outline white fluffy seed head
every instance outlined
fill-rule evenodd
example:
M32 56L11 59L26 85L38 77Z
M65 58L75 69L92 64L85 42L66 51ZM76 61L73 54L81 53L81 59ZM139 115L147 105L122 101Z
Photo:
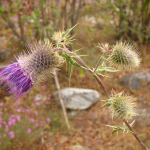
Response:
M19 56L17 61L18 61L22 70L24 74L25 75L29 75L31 80L32 80L33 84L37 85L38 84L43 81L48 79L53 75L54 71L57 71L59 66L60 67L63 64L64 60L57 52L52 52L52 47L50 43L44 42L36 43L38 42L33 42L32 44L28 44L28 55L27 53L23 53L25 54Z
M123 95L123 92L121 92L121 93L110 96L112 97L107 101L106 106L109 106L112 113L113 118L114 117L117 117L128 120L133 119L134 116L136 116L135 109L136 104L135 106L135 104L132 96L127 96Z
M114 45L112 49L113 49L113 52L111 53L109 57L110 65L111 65L117 68L117 69L121 69L130 70L139 66L141 61L140 56L139 58L139 54L136 49L132 44L129 44L125 42L124 43L122 42L117 42L116 45Z

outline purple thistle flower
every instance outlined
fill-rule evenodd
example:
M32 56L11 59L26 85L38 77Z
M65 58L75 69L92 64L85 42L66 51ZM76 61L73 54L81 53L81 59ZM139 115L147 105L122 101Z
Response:
M5 130L7 133L8 129L8 125L5 126Z
M29 44L28 47L29 52L23 54L18 57L17 62L14 63L8 66L0 72L1 83L5 85L3 86L9 87L6 89L10 92L7 93L11 94L13 93L15 94L15 98L19 97L23 97L33 86L33 85L37 85L42 81L50 78L50 74L51 75L55 72L53 71L57 71L57 68L61 66L63 62L63 58L56 53L57 52L52 52L52 48L50 44L48 43L40 43L34 42L33 44Z
M16 93L15 96L16 94L15 98L24 96L30 89L33 85L29 75L27 76L25 76L18 62L14 63L10 65L6 68L1 71L0 74L0 78L2 77L1 83L3 84L6 80L7 82L3 85L8 87L7 90L9 90L8 94Z
M40 103L38 102L36 102L36 105L40 105Z
M9 134L10 138L15 138L15 135L13 131L10 131Z
M50 122L51 120L51 119L47 117L47 122Z
M32 130L29 128L28 127L27 133L31 133Z
M33 122L36 120L33 118L31 118L30 121Z
M20 116L19 115L16 117L19 122L20 120Z

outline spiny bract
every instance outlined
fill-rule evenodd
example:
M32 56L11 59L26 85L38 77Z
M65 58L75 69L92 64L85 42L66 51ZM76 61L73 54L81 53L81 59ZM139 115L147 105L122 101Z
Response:
M130 70L134 68L138 67L141 61L141 60L138 53L133 45L129 44L125 42L124 43L122 42L117 42L116 45L114 45L112 49L113 51L110 55L109 59L108 60L110 61L110 65L111 65L117 68L122 69Z
M129 96L127 96L123 95L123 92L121 92L121 93L110 96L112 97L108 100L107 101L106 106L109 106L112 113L112 116L120 117L120 118L128 120L132 119L136 114L135 111L135 103L133 101L133 97Z
M67 45L71 44L72 39L73 38L69 36L71 35L67 34L65 36L65 32L57 31L59 32L55 32L52 37L52 38L56 44L60 43L59 44Z

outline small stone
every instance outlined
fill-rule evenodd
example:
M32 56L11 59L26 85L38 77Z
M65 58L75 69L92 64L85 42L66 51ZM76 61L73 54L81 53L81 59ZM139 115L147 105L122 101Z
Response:
M122 83L123 83L124 86L129 89L133 90L137 90L141 87L141 83L142 83L146 85L150 83L150 73L138 72L140 73L135 73L130 75L126 77L121 78L119 81Z
M89 148L81 146L82 145L74 145L73 147L72 145L72 150L91 150Z
M82 110L86 109L90 107L94 104L100 100L100 94L96 91L91 89L87 89L71 88L65 88L60 90L62 97L63 100L66 108L75 110L79 109ZM55 100L59 100L58 95L58 91L56 91L53 95L53 96Z
M43 97L41 94L37 94L34 99L36 101L41 101Z
M143 108L135 110L138 112L136 112L137 114L136 119L139 123L140 125L145 126L150 126L150 107L148 108Z
M61 144L65 143L68 139L68 137L66 136L61 136L60 138L60 142Z

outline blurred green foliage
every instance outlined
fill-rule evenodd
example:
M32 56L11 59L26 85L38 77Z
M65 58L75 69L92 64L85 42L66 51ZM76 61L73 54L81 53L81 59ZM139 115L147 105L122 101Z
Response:
M141 43L149 43L150 39L150 1L148 0L118 0L112 1L106 0L106 4L102 6L110 12L111 19L111 23L114 27L116 31L117 40L118 39L122 38L120 39L132 40L137 41Z

